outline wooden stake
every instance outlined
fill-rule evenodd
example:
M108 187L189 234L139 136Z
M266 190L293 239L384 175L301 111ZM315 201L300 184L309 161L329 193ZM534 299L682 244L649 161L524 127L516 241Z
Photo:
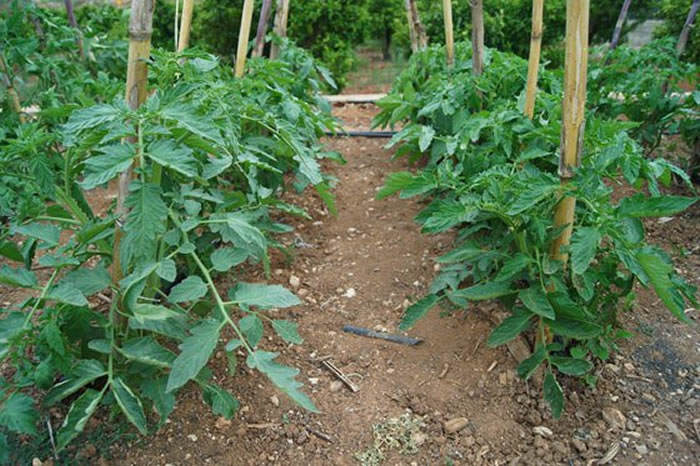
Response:
M584 117L586 93L586 84L588 49L589 0L567 0L566 41L566 51L564 77L564 95L562 105L563 125L562 123L560 166L559 171L562 185L566 185L569 179L573 177L575 167L579 166L583 144L584 127L585 121ZM552 258L566 263L569 255L561 251L562 246L568 246L572 234L576 199L572 196L565 196L557 206L554 218L554 228L564 227L564 231L554 240L550 253Z
M72 0L64 0L66 11L68 21L71 27L76 31L77 37L77 43L81 59L85 59L84 47L83 42L82 33L77 23L74 12L73 4Z
M477 76L481 75L483 71L484 53L484 34L483 11L483 0L471 0L472 31L471 35L472 41L472 62L473 74Z
M621 32L625 22L626 18L631 2L631 0L624 0L622 7L620 11L609 48L610 51L614 50L617 46L619 42L621 36Z
M274 23L274 33L280 37L287 37L287 28L290 0L278 0ZM279 57L280 49L277 44L273 43L270 50L270 59L276 59Z
M264 41L271 11L271 6L272 0L263 0L261 11L256 33L255 44L252 54L252 56L259 57L263 55Z
M10 73L3 53L0 50L0 70L3 74L3 82L6 88L6 92L9 100L9 103L15 112L16 112L21 123L26 123L26 116L22 111L19 95L14 87L12 76Z
M686 47L691 27L697 14L700 7L700 0L694 0L692 4L685 22L681 32L679 38L676 49L677 55L680 56L682 55Z
M184 0L181 20L179 30L179 36L177 46L177 51L181 52L187 48L189 44L191 25L193 14L194 0Z
M533 0L532 17L532 23L530 47L526 91L526 96L524 108L524 113L528 118L532 119L534 115L534 111L536 96L540 58L542 35L543 9L544 0Z
M136 110L147 98L147 61L150 55L153 13L155 6L155 0L132 0L129 27L129 36L130 36L128 57L126 87L126 103L130 108ZM118 284L122 277L120 258L120 244L123 234L122 225L127 213L125 205L125 200L128 194L128 189L132 176L132 168L130 167L119 176L117 204L115 212L117 217L115 224L115 229L113 253L112 280L114 285Z
M235 66L234 76L238 78L242 77L244 73L246 59L251 25L254 6L254 0L245 0L243 8L240 30L238 40L238 45Z
M427 48L428 38L425 29L420 21L420 17L418 9L415 0L409 0L409 4L411 13L412 21L416 35L418 51Z
M451 0L443 0L443 10L445 33L446 54L447 62L448 66L452 66L454 62L454 38L453 31L452 8Z
M418 51L418 42L417 35L415 30L415 26L412 13L410 0L405 0L405 6L410 39L412 52L415 53Z

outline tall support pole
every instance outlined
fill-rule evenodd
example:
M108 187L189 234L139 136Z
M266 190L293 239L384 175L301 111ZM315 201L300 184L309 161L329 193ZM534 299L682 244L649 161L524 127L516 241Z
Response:
M9 103L14 111L16 112L21 123L26 123L27 119L25 114L22 111L19 95L14 87L13 81L13 77L7 64L3 53L0 50L0 71L3 75L3 84L5 85Z
M692 4L685 22L680 34L676 49L677 55L680 56L682 55L686 47L689 36L690 30L696 16L700 7L700 0L694 0Z
M418 44L418 40L412 13L410 0L405 0L405 7L406 11L409 34L411 45L411 49L414 54L419 50Z
M67 17L69 24L76 32L77 36L77 40L76 40L81 58L84 59L85 57L84 46L83 42L82 33L77 23L74 12L73 4L72 0L64 0L66 11Z
M130 109L136 110L147 98L147 79L148 73L147 62L150 55L153 14L155 6L155 0L132 0L129 27L129 45L126 86L126 102ZM123 233L121 226L127 214L125 203L132 176L132 168L130 167L119 176L117 204L115 212L117 217L115 224L115 230L113 252L112 281L116 286L122 277L122 269L120 259L120 244Z
M254 0L245 0L242 13L241 25L238 40L238 45L235 66L234 76L238 78L243 76L245 65L249 40L250 30L252 20L254 5Z
M575 168L579 166L583 144L585 120L584 114L585 110L587 66L588 53L589 0L567 0L566 36L564 82L564 95L562 105L562 115L563 121L561 139L559 176L564 187L573 176ZM557 206L554 218L554 228L565 228L554 241L551 248L551 258L567 263L568 255L561 247L568 245L572 234L576 199L570 195L564 197Z
M614 31L612 39L610 43L609 49L610 51L614 50L617 46L619 42L621 35L622 29L626 20L626 17L632 0L624 0L623 4L618 17Z
M452 6L451 0L443 0L443 10L445 34L446 57L448 66L452 66L454 62L454 38L453 29Z
M278 0L274 23L274 33L280 37L286 37L287 33L287 27L290 4L290 0ZM279 46L273 43L270 50L270 58L275 59L279 57L280 50Z
M416 36L418 49L421 50L427 48L428 38L425 29L422 24L420 20L420 16L418 10L415 0L408 0L409 5L411 13L411 21L412 21Z
M524 114L531 119L533 118L535 105L541 49L543 20L543 8L544 0L533 0L532 15L532 24L530 46L528 68Z
M272 0L263 0L260 16L256 32L255 45L251 56L262 57L264 46L264 41L271 12L271 8Z
M472 64L473 74L477 76L481 75L483 71L484 53L484 33L483 10L483 0L471 0L472 31L471 35L472 41Z
M194 0L184 0L179 32L179 36L177 46L177 51L181 52L186 49L189 45L191 26L193 14Z

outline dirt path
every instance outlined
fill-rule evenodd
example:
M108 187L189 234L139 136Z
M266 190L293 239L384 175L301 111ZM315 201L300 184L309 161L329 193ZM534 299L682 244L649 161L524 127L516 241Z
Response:
M657 331L627 347L597 372L600 381L595 391L566 380L567 410L561 421L552 421L537 389L515 378L515 362L505 350L488 348L483 342L492 326L486 316L494 304L442 318L436 309L410 332L426 340L421 346L409 347L342 333L342 325L349 324L394 332L407 301L422 295L435 273L432 258L449 246L449 236L422 236L412 219L421 207L417 202L397 199L373 200L387 173L406 168L405 161L391 161L381 139L334 139L328 143L349 161L346 166L328 165L327 169L340 180L336 191L339 216L329 216L317 198L289 193L290 200L306 206L316 219L296 224L297 230L285 242L299 245L290 264L280 256L274 265L273 282L299 285L295 290L306 303L284 315L299 322L304 345L284 348L271 339L264 347L281 352L283 360L301 370L300 378L322 413L317 415L302 412L258 374L239 366L236 378L228 375L221 357L215 365L219 380L241 400L241 410L232 422L214 417L194 390L180 399L171 422L154 437L145 439L137 449L122 446L115 453L121 464L213 464L222 465L263 464L359 464L356 455L363 455L365 465L384 457L384 464L588 464L607 455L615 455L610 464L696 464L700 450L694 430L700 378L697 331L657 315L658 303L644 293L633 325L652 327ZM366 105L335 108L338 115L352 125L368 127L374 107ZM360 387L357 394L332 382L337 380L319 364L327 356ZM454 433L445 431L445 421L466 417L466 427ZM697 255L690 254L685 265L691 275L698 271ZM379 441L381 449L370 448Z

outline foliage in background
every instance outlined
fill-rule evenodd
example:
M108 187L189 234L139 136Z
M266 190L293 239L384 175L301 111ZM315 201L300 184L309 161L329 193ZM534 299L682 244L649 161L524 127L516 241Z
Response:
M443 49L436 46L414 56L389 95L378 103L382 110L375 120L375 125L404 125L389 144L401 144L395 155L427 160L425 167L413 172L397 172L388 177L378 199L397 193L403 198L418 196L430 202L415 218L427 235L456 229L455 248L435 260L443 267L425 296L407 309L399 329L406 330L438 303L457 309L468 309L474 302L497 299L512 313L488 337L489 346L501 345L524 333L533 341L533 353L518 366L518 374L526 380L544 365L543 393L555 417L560 417L564 404L561 375L582 376L590 384L596 383L592 370L596 361L608 359L619 339L632 335L620 327L617 314L631 306L635 282L655 290L661 301L678 318L685 321L687 304L696 305L695 289L676 273L668 253L646 242L642 218L675 215L696 202L697 198L661 195L660 183L668 186L675 176L693 189L686 173L663 159L646 159L639 144L626 132L637 124L619 121L588 111L582 165L564 188L558 175L561 122L561 79L555 73L542 72L533 121L521 114L528 64L517 56L487 49L484 75L472 76L469 43L458 44L454 69L446 69ZM556 203L568 193L577 197L575 230L568 251L570 258L568 266L549 257L551 243L562 231L554 228L552 218ZM613 186L625 184L633 186L638 193L613 202ZM554 336L550 341L546 327Z
M693 0L661 0L659 8L659 18L664 20L663 25L654 31L655 37L673 37L677 40L685 22ZM690 32L683 59L694 63L700 65L700 25L700 18L696 17L694 24Z

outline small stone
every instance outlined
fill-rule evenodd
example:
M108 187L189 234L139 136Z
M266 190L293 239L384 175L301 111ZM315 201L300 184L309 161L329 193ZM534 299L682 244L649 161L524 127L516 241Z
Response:
M293 288L295 289L299 287L301 283L300 278L294 275L291 275L289 279L289 285Z
M445 432L450 433L455 433L461 430L467 426L468 422L467 418L463 417L454 418L449 420L444 423L444 428Z
M319 381L319 378L315 377L310 377L308 380L311 385L317 385Z
M433 267L434 272L438 273L441 269L441 264L435 264Z
M645 455L648 454L648 449L645 444L640 444L635 446L636 451L641 455Z
M270 399L271 403L276 407L279 407L280 403L279 399L276 395L272 395Z
M33 458L32 462L32 466L41 466L43 465L42 461L38 458Z
M575 449L581 453L585 452L587 449L587 447L585 443L579 439L573 438L571 441L571 443Z
M411 439L414 444L419 447L424 444L427 439L427 435L421 432L416 432L411 435Z
M623 428L626 423L626 418L618 409L610 407L605 407L602 411L602 416L606 423L612 428Z
M465 446L468 448L472 447L476 442L473 436L470 435L465 438L464 441Z
M650 403L654 403L656 402L656 398L651 394L646 392L644 393L642 393L642 399Z
M198 439L197 435L193 434L189 434L188 436L187 434L187 438L193 442L196 442Z
M349 298L354 298L356 295L357 294L355 289L353 288L348 288L343 295L344 297Z
M506 372L501 372L499 375L499 383L504 386L508 384L508 377Z
M225 428L231 426L232 422L231 420L227 419L224 417L219 417L215 422L215 427L220 430Z
M337 392L342 389L343 383L340 381L339 381L335 380L337 381L332 381L330 385L330 391L333 392Z
M546 438L549 438L553 436L553 434L552 430L545 426L537 426L533 428L533 432L536 434Z
M624 363L623 366L628 373L633 373L635 370L635 366L631 363Z
M304 288L300 288L297 292L297 295L301 297L302 297L306 296L309 292L308 290Z
M302 430L297 436L295 440L297 444L301 445L307 442L309 437L305 430Z

